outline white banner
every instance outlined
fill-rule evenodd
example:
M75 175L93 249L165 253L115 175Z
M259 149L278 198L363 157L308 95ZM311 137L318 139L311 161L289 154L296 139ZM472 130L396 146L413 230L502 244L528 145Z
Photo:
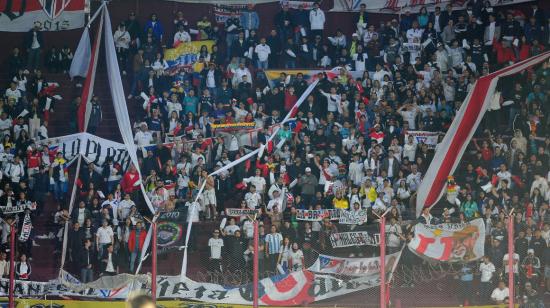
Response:
M420 131L407 131L404 138L406 143L408 140L409 136L413 136L414 138L416 143L422 143L427 144L429 148L434 149L436 146L438 142L438 138L439 134L438 132Z
M130 157L128 152L123 144L95 136L88 133L79 133L56 138L52 138L41 141L41 143L48 145L51 151L57 151L63 153L63 157L69 162L80 154L83 156L87 162L91 162L100 167L102 166L107 159L111 159L116 163L120 164L125 171L130 161Z
M69 30L83 27L85 20L85 0L57 0L53 1L39 0L4 0L0 2L0 31L9 32L26 32L33 28L36 22L40 27L40 31L56 31Z
M364 245L376 246L380 244L380 234L370 234L366 231L360 231L358 232L350 232L334 233L330 235L330 241L333 248L338 248L354 246L366 246Z
M341 210L337 209L310 210L304 210L298 209L296 213L296 219L298 220L309 221L320 221L324 219L322 218L329 217L331 221L332 220L339 220L340 218L340 214Z
M227 216L237 217L249 215L254 215L258 213L259 213L259 211L255 209L250 209L232 208L228 208L224 210Z
M335 274L351 276L380 275L380 257L364 258L345 258L323 255L319 255L319 256L313 265L308 269L311 271L326 274ZM386 256L385 259L386 266L385 267L387 272L396 264L401 252L397 252Z
M374 13L383 13L396 14L408 11L415 13L419 12L422 7L426 7L430 11L434 11L436 6L440 6L443 11L448 3L452 3L454 10L461 10L466 9L467 3L470 1L462 0L334 0L334 5L331 11L336 12L344 12L359 11L361 4L366 4L366 11ZM487 0L491 2L492 6L500 6L534 1L532 0Z
M367 210L363 210L353 211L340 211L340 215L338 223L341 224L347 224L360 225L367 222L367 218L368 214Z
M477 260L484 256L485 228L484 222L482 218L478 218L466 223L447 223L435 225L416 224L414 232L415 236L408 245L410 250L419 256L446 262L468 262Z

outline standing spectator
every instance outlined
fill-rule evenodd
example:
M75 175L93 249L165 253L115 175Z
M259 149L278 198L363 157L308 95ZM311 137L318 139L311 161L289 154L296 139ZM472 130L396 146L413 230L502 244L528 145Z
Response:
M209 256L209 268L215 272L222 272L222 249L224 246L224 240L218 236L220 236L220 231L216 229L213 233L213 235L208 242L208 246L210 251Z
M105 251L108 246L112 248L112 246L114 243L114 233L112 229L107 220L103 220L101 227L97 229L96 234L96 248L98 252L98 257L105 259Z
M32 271L31 266L31 264L29 263L25 254L21 254L18 261L15 266L16 279L21 280L29 280Z
M245 32L245 38L249 37L251 31L257 31L259 28L260 22L258 14L254 9L254 4L250 3L249 3L246 8L246 9L241 12L240 19L240 23Z
M486 303L489 299L490 292L493 286L493 281L492 281L494 273L495 273L496 269L494 265L490 260L489 256L484 256L482 262L479 267L479 271L481 275L480 278L480 298L482 303Z
M282 248L283 238L281 234L277 232L277 226L271 226L271 233L267 234L265 238L265 248L268 264L268 270L273 272L277 272L277 265L279 258L280 253L282 252Z
M102 120L102 109L100 104L99 103L97 95L93 95L92 99L92 103L89 120L88 123L88 129L87 131L91 134L95 134L97 129L99 126Z
M42 33L40 29L40 24L37 22L35 22L34 27L27 33L26 40L26 45L28 56L27 64L27 68L31 71L36 71L34 70L40 69L41 64L40 59L42 48L44 47L44 43Z
M119 273L119 261L117 255L114 251L114 247L113 244L106 244L104 251L102 255L101 264L101 276L113 276Z
M130 272L134 273L134 269L136 260L139 262L141 259L141 253L143 246L147 233L142 228L142 222L137 222L133 230L130 232L128 240L128 250L130 254L130 258L129 260L130 264L129 266Z
M144 28L144 33L152 32L153 35L155 39L158 43L162 44L163 40L164 31L162 23L158 20L157 15L158 14L155 13L151 14L150 19L146 24Z
M86 238L84 241L83 247L81 247L79 254L78 261L80 265L81 283L85 283L92 282L94 277L94 270L95 256L91 240Z
M318 35L322 36L323 38L323 33L325 22L325 16L324 12L320 9L319 4L319 2L315 2L311 11L310 10L309 19L311 29L310 36L312 40Z

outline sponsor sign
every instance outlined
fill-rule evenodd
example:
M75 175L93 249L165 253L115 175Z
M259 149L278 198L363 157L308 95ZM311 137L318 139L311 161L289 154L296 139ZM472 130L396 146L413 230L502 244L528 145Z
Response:
M37 24L41 31L56 31L69 30L83 27L85 22L85 14L86 0L4 0L0 2L0 31L9 32L27 32Z
M478 218L466 223L447 223L435 225L416 224L414 232L415 236L408 245L410 250L419 256L441 261L452 262L468 262L480 259L484 254L485 230L484 222L482 218Z
M366 231L360 231L358 232L349 232L335 233L330 235L330 241L333 248L337 248L355 246L366 246L364 245L376 246L380 244L380 234L370 234Z

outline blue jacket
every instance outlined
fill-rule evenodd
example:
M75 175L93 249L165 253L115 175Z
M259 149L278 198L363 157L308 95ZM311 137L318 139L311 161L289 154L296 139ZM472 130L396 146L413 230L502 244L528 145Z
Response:
M145 35L147 33L149 28L151 28L153 29L153 33L155 37L159 42L161 38L161 35L162 37L164 32L162 24L157 20L153 26L153 21L148 21L145 26L144 31Z
M246 10L241 13L240 18L240 23L243 28L243 29L250 30L257 30L259 27L259 17L257 11L252 11Z

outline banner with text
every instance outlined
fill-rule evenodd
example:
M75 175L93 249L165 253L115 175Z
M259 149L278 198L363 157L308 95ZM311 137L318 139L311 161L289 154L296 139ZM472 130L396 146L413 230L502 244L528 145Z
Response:
M251 209L233 208L229 208L225 209L226 216L237 217L249 215L253 216L254 215L259 213L259 211L255 209Z
M157 224L157 253L162 254L179 249L184 245L183 237L187 213L183 211L173 211L171 212L165 212L160 214Z
M296 219L298 220L309 221L319 221L323 220L323 218L327 217L331 220L339 220L340 218L340 211L342 210L336 209L311 210L306 210L298 209L296 213Z
M485 228L484 222L482 218L478 218L466 223L447 223L435 225L416 224L414 231L415 236L408 245L410 250L419 256L446 262L468 262L477 260L484 256Z
M39 27L41 31L58 31L75 29L83 27L85 22L86 0L58 0L54 1L36 0L4 0L0 2L0 31L9 32L26 32L33 28L35 25Z
M334 5L331 11L336 12L356 12L360 10L361 4L366 4L366 11L373 13L380 13L395 14L407 12L415 13L419 12L422 7L426 7L430 11L434 11L436 6L438 6L444 10L447 4L452 4L454 10L465 10L469 1L463 0L383 0L334 0ZM492 6L501 6L534 1L532 0L488 0Z
M380 257L364 258L343 258L324 255L320 255L309 269L311 271L326 274L334 274L352 276L379 275L380 271ZM398 252L393 254L387 255L385 259L386 265L385 267L387 271L392 268L397 261L401 252Z
M380 244L380 234L371 234L366 231L360 231L358 232L350 232L334 233L330 235L330 241L333 248L338 248L354 246L366 246L364 245L376 246Z
M360 209L362 210L354 211L341 211L338 223L341 224L345 224L360 225L367 222L367 217L368 213L367 210L366 210Z
M110 159L115 163L119 163L124 171L130 163L130 158L128 152L123 144L95 136L88 133L79 133L70 135L43 140L39 142L48 145L50 152L61 152L66 160L69 161L81 154L89 164L90 161L97 166L102 167L106 160Z
M434 149L436 146L438 142L438 136L441 135L437 132L421 131L407 131L405 134L405 142L408 142L409 135L413 137L415 141L415 143L422 143L426 144L429 148Z

